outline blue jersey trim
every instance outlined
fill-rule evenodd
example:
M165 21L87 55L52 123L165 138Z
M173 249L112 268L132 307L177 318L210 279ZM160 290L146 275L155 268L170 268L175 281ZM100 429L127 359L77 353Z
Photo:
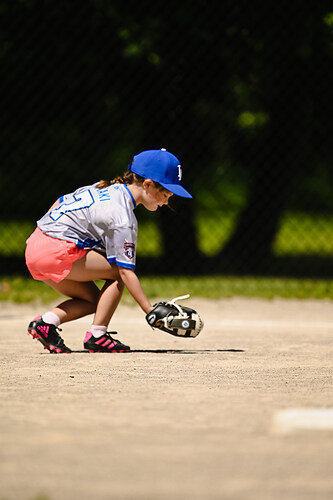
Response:
M83 241L77 241L76 244L77 247L83 249L88 247L89 248L93 248L97 246L100 246L101 240L102 239L97 240L93 240L88 238Z
M117 260L116 257L109 257L107 259L110 264L115 263L117 266L133 270L135 269L135 265L133 264L127 263L120 261Z
M135 265L133 264L126 263L122 262L116 260L116 264L120 267L121 267L133 270L135 269Z
M135 209L137 205L136 204L135 200L131 192L126 184L124 184L125 189L127 190L130 195L133 202L134 208Z

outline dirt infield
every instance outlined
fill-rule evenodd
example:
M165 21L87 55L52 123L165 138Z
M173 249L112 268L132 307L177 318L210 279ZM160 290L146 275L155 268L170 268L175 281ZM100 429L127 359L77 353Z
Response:
M64 325L62 336L75 353L52 356L25 333L29 319L46 308L0 304L1 355L0 500L48 500L165 499L328 500L333 498L333 426L318 430L307 416L307 429L285 427L277 418L278 412L291 409L329 409L333 407L333 301L315 301L235 299L211 301L192 298L186 304L200 311L205 321L205 329L196 339L180 339L149 329L139 308L121 305L114 320L114 328L119 329L119 339L131 345L133 352L122 354L90 354L82 352L82 338L91 318Z

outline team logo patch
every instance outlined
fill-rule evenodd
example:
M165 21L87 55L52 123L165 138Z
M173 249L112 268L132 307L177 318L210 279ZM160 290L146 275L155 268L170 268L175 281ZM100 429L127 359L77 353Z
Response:
M125 256L129 259L133 259L135 255L135 245L134 243L124 242L124 252Z

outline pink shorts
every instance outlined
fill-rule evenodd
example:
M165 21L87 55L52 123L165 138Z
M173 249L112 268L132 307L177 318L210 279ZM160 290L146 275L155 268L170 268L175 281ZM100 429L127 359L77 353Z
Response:
M79 249L75 243L54 238L46 235L37 227L28 239L25 255L27 267L35 280L52 280L57 283L61 281L68 275L71 270L73 262L81 258L86 254L87 250Z

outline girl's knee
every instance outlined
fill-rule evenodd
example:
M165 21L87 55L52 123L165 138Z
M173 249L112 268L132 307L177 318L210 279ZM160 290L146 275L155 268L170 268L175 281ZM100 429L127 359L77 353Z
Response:
M88 288L87 286L84 290L77 290L77 293L72 295L72 298L76 299L80 299L85 301L92 305L91 306L94 310L97 306L99 299L100 295L100 291L96 285L92 286Z
M120 281L117 281L117 287L120 293L122 293L124 290L125 286L122 280L118 280Z
M114 279L110 279L105 281L104 288L105 288L115 283L115 286L121 291L123 291L125 287L124 283L123 282L120 278L115 280Z
M97 289L95 290L94 290L90 297L89 296L88 300L96 309L99 299L100 295L100 291Z

